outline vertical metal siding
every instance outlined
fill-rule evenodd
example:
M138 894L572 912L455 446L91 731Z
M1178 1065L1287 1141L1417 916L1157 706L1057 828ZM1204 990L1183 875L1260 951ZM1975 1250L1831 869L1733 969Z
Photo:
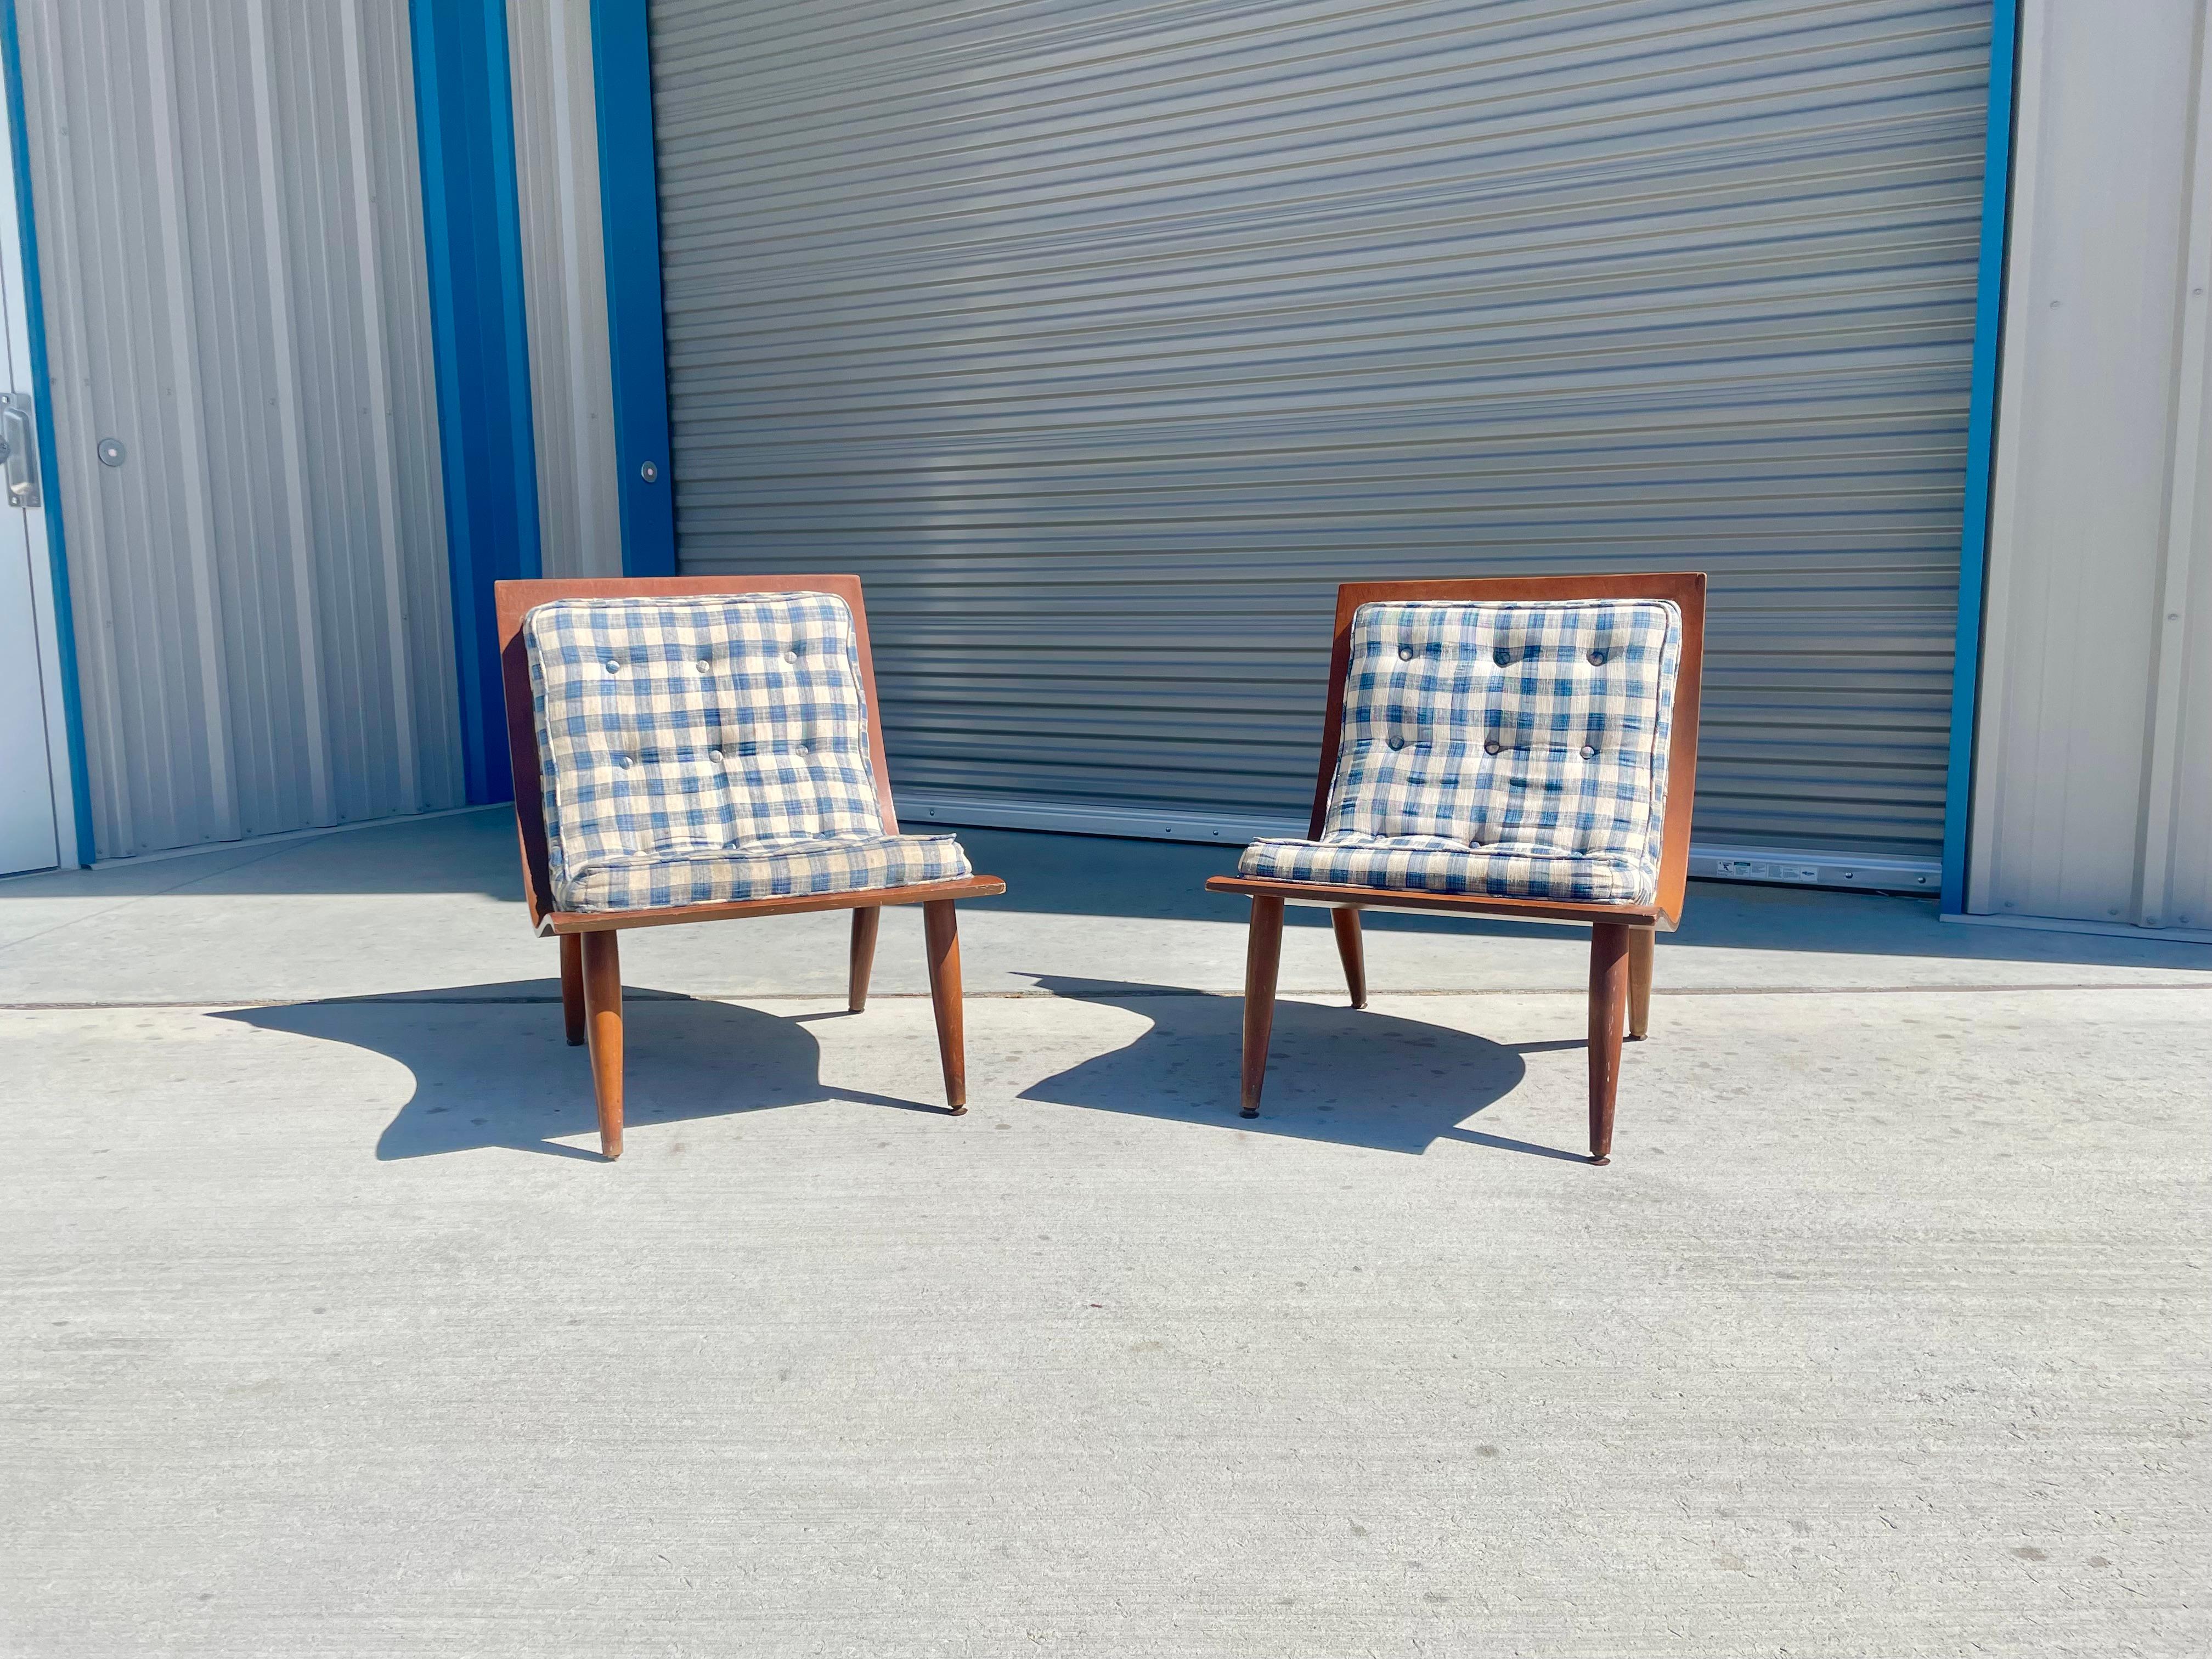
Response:
M2174 675L2178 694L2172 710L2176 774L2167 808L2165 922L2172 926L2212 930L2212 421L2200 428L2195 468L2197 492L2194 527L2180 598L2185 610ZM2206 405L2212 406L2212 384L2198 393ZM2212 380L2212 362L2200 365L2200 372Z
M333 7L222 0L25 0L20 16L62 494L64 505L99 852L107 857L450 805L460 794L404 0L351 0ZM126 447L121 467L98 465L97 445L112 436Z
M542 571L544 575L618 575L623 572L617 489L589 0L507 0L538 472Z
M1980 914L2200 929L2212 927L2212 54L2208 56L2203 0L2142 0L2118 30L2092 9L2031 0L2022 15L2018 148L1967 909Z
M854 568L869 583L894 769L909 787L1234 813L1299 813L1312 781L1333 586L1351 577L1697 567L1714 577L1698 829L1701 840L1934 855L1940 838L1987 73L1987 0L1740 0L1740 3L1221 5L820 6L656 0L653 52L680 555L686 571Z

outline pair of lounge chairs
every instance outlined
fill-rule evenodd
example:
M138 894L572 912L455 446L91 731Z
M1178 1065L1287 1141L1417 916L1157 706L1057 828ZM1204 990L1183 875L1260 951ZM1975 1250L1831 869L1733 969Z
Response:
M534 927L559 939L568 1041L589 1045L604 1155L622 1152L624 1031L617 936L627 928L827 909L852 911L848 1007L865 1007L882 906L921 903L948 1110L966 1110L957 902L1004 893L1003 880L974 872L954 836L901 834L891 800L861 587L849 574L513 581L497 585L498 618L526 892ZM1352 1005L1366 1002L1360 910L1401 908L1591 927L1589 1040L1590 1160L1609 1162L1622 1040L1647 1034L1654 933L1676 926L1685 890L1705 583L1697 574L1374 583L1340 588L1321 764L1308 837L1259 841L1207 889L1249 897L1241 1115L1257 1116L1267 1060L1285 904L1328 906Z

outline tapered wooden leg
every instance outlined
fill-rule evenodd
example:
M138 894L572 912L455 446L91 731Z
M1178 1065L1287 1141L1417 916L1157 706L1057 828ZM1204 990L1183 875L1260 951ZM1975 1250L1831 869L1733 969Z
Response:
M1605 1164L1609 1161L1628 988L1628 963L1631 929L1620 923L1601 923L1593 927L1589 1014L1589 1136L1592 1164Z
M1245 990L1241 1100L1241 1116L1256 1118L1265 1077L1279 962L1285 903L1280 898L1254 896L1249 926Z
M1351 1005L1355 1010L1366 1006L1367 993L1360 915L1356 908L1341 907L1332 909L1332 924L1350 995Z
M582 962L582 936L565 933L558 938L562 994L566 1039L568 1046L580 1046L586 1041Z
M848 1012L858 1013L866 1008L882 910L877 906L854 909L852 915L848 988Z
M1629 989L1628 1040L1641 1041L1647 1037L1653 975L1656 935L1653 929L1637 928L1630 930L1628 957Z
M611 1160L619 1158L623 1149L623 996L617 933L610 930L581 934L583 995L603 1155Z
M924 902L923 912L930 985L948 1107L951 1115L966 1113L962 988L955 903L948 899Z

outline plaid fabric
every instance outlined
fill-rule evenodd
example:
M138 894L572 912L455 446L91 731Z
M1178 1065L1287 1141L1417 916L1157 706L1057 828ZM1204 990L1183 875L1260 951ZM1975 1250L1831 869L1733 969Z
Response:
M764 896L832 892L966 876L970 870L954 838L886 836L873 780L853 616L835 595L789 593L757 596L559 600L534 609L524 621L538 736L550 872L556 908L575 910L617 910Z
M1641 903L1656 895L1680 635L1678 608L1662 600L1591 600L1501 604L1409 602L1361 605L1353 617L1339 755L1320 841L1260 841L1246 851L1238 867L1246 875L1414 890Z
M583 911L648 908L754 898L834 893L955 879L972 873L963 850L951 836L881 836L761 842L720 854L682 853L611 860L569 884L565 908Z

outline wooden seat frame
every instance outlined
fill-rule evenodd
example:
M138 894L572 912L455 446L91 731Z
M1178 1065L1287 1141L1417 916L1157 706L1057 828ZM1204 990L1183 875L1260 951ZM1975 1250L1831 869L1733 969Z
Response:
M1591 1163L1609 1163L1623 1035L1639 1041L1647 1036L1656 933L1676 927L1685 893L1697 744L1706 578L1701 573L1363 582L1340 587L1322 745L1309 835L1317 840L1322 833L1338 756L1353 613L1364 604L1408 601L1524 602L1633 599L1672 600L1681 611L1680 653L1672 720L1659 877L1653 902L1636 905L1420 892L1238 876L1210 878L1206 890L1250 896L1243 1032L1241 1115L1257 1116L1271 1033L1285 904L1327 905L1353 1007L1365 1006L1366 986L1359 912L1372 908L1502 917L1534 922L1584 924L1592 927L1589 1017L1589 1126Z
M524 880L531 919L538 934L558 938L567 1041L590 1048L602 1152L611 1161L622 1153L623 1121L623 1020L617 934L625 929L823 910L850 909L853 915L848 963L848 1009L856 1013L865 1008L882 906L918 903L922 906L930 986L948 1108L955 1116L965 1112L964 1041L955 902L1004 893L1004 881L982 874L931 884L619 911L566 912L552 908L538 736L523 619L533 607L557 599L749 596L765 593L819 592L842 598L853 614L874 778L885 833L896 835L867 623L859 578L848 574L743 577L606 578L508 580L495 584L498 630Z

